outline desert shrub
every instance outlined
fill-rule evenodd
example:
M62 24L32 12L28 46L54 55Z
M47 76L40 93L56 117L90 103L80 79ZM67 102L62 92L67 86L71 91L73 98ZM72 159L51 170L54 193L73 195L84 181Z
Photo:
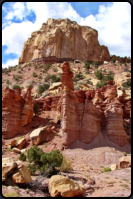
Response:
M51 75L47 74L44 80L45 80L46 83L50 78L50 76Z
M80 72L74 76L73 81L76 82L82 79L84 79L83 74Z
M21 70L19 70L18 73L21 73Z
M20 88L20 86L16 84L12 86L12 89L15 90L18 88Z
M90 63L86 61L83 63L85 63L85 67L86 69L90 69Z
M109 70L108 73L109 75L113 75L115 73L111 70ZM106 72L106 71L105 70L105 72Z
M15 191L10 191L12 192L5 193L4 196L5 197L19 197L19 194Z
M85 71L85 74L89 74L90 72L89 71Z
M7 79L6 84L9 84L9 80L8 81Z
M60 77L56 77L55 73L54 75L53 73L50 77L52 81L51 80L52 84L54 82L60 82L61 80L61 78Z
M62 163L63 159L63 157L59 150L53 150L49 153L45 153L42 149L39 148L35 145L33 146L29 149L28 149L27 153L27 157L30 163L34 163L33 164L29 164L28 167L32 173L34 173L38 170L42 173L46 172L49 167L52 163L55 163L55 166L53 166L53 171L52 169L49 173L49 176L57 174L58 170L54 167L57 166L55 167L60 167Z
M125 82L121 85L124 87L131 87L131 79L127 79L127 82Z
M124 63L124 66L127 66L127 63Z
M113 59L111 60L113 64L114 63L116 62L116 59Z
M111 75L110 74L106 75L106 76L102 78L102 80L107 82L109 80L114 80L114 77Z
M45 84L45 82L43 85L39 85L38 94L41 94L42 93L49 88L49 84Z
M39 68L42 68L43 66L44 65L39 65Z
M104 167L102 172L110 172L112 170L108 167Z
M97 70L95 73L95 76L99 79L101 80L103 78L103 74L102 74L101 70Z
M124 72L128 72L128 68L124 68Z
M98 64L99 65L97 61L95 61L91 64L94 66L97 68L98 68Z
M73 170L71 163L71 161L67 160L66 159L64 155L63 157L63 161L60 167L59 168L61 172L65 172L71 170Z
M54 72L57 72L57 68L55 66L53 69Z
M42 79L42 76L40 75L39 74L38 79Z
M127 156L127 153L125 152L122 153L124 154L122 155Z
M52 64L50 63L48 63L44 68L46 71L50 68Z
M26 155L23 153L21 153L19 157L19 160L26 161Z
M37 113L38 115L39 108L39 104L37 103L35 103L33 109L33 110L35 114L35 117Z
M34 71L33 73L33 77L38 77L38 76Z
M18 75L17 78L22 78L22 75Z
M58 114L57 119L60 119L61 117L61 115L59 115Z

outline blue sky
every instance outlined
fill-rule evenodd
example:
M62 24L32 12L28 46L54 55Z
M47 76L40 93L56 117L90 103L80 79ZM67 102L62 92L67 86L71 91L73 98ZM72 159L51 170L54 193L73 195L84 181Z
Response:
M100 45L105 45L109 48L110 55L116 54L114 55L125 57L123 56L131 57L131 5L127 2L6 2L2 4L2 68L16 65L23 49L23 45L26 40L30 37L32 32L41 29L42 23L46 22L48 18L56 18L54 19L63 18L68 18L71 20L75 21L80 25L86 25L98 30L98 38Z

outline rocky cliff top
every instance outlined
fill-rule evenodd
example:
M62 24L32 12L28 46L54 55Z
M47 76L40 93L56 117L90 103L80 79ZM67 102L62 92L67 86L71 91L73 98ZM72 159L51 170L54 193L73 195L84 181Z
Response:
M46 57L54 57L57 59L70 59L75 60L75 59L91 61L101 61L107 60L105 61L110 61L110 55L107 47L105 46L100 46L98 40L98 32L94 29L88 26L81 26L77 24L77 22L69 20L70 19L56 19L48 18L47 23L43 23L41 28L37 31L34 31L31 35L31 36L24 44L23 50L20 58L19 59L19 63L23 63L31 60L40 59L44 58L44 62Z

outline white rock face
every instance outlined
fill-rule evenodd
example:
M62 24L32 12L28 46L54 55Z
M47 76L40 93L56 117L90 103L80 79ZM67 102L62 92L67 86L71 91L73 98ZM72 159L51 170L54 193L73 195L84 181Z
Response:
M100 46L98 40L98 32L94 29L88 26L82 26L78 25L75 21L71 21L68 19L59 19L55 20L50 18L51 19L48 19L47 23L43 24L39 31L36 31L31 34L31 36L24 44L23 50L20 58L19 59L19 63L23 63L32 60L45 57L54 57L62 59L65 58L69 58L75 60L79 60L84 61L82 60L93 61L101 61L99 60L106 61L110 61L110 57L108 49L106 46Z

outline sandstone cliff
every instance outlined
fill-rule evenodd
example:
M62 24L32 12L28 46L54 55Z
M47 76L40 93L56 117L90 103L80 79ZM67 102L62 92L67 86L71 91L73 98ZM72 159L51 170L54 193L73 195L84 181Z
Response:
M57 62L58 61L62 59L82 60L93 61L110 61L110 55L107 47L102 45L102 46L99 45L98 38L98 32L94 29L88 26L82 26L78 25L75 21L71 21L68 19L57 19L48 18L47 23L43 23L41 29L32 33L31 36L24 44L23 50L20 59L19 57L19 62L20 64L28 61L38 59L42 60L46 58L50 61L54 58Z
M113 82L109 81L109 87L102 87L101 89L86 91L79 90L74 92L73 84L72 80L73 74L70 70L69 62L63 63L62 70L63 70L61 82L62 82L62 95L58 103L57 108L61 113L61 122L62 142L65 147L67 147L75 142L80 141L81 143L90 144L94 138L101 139L100 146L105 146L109 143L114 146L115 143L119 147L127 146L131 144L129 144L128 137L124 129L123 122L123 113L130 109L130 102L126 111L123 109L123 105L117 97L117 92L116 87ZM128 119L130 117L127 113Z
M18 134L22 132L22 127L23 127L28 124L32 121L33 113L33 109L31 93L31 88L28 88L26 94L25 92L24 96L21 96L21 90L19 87L17 90L13 90L8 88L2 91L2 133L4 138L11 138Z

